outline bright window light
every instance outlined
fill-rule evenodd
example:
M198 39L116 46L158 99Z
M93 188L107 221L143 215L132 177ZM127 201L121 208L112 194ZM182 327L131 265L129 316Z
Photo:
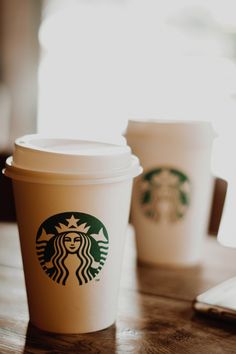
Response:
M172 0L163 1L159 0L79 0L55 1L45 1L44 16L39 34L42 51L42 56L39 72L39 94L38 131L53 134L96 139L118 142L129 118L146 118L200 120L212 121L217 132L221 138L216 144L214 167L217 174L226 159L219 159L219 155L224 156L222 138L231 139L236 112L236 68L233 55L234 45L231 34L234 10L234 2L226 1L181 0L177 2Z

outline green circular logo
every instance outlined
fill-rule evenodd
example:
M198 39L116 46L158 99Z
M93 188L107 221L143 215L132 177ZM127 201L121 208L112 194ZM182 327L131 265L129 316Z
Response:
M176 169L167 167L160 167L148 171L141 176L140 189L141 193L140 198L141 207L145 215L156 222L163 220L170 222L174 222L183 218L190 204L190 191L191 187L189 178L182 172Z
M80 286L89 282L98 275L104 264L108 253L108 246L109 242L107 230L101 221L91 215L79 212L64 212L50 217L41 224L37 233L36 240L36 250L39 261L42 268L51 279L59 284L66 285L71 277L75 277Z

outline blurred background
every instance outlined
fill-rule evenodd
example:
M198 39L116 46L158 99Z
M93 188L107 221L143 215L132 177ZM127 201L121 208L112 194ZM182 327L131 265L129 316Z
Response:
M115 142L122 142L121 135L125 129L129 118L147 118L193 120L204 120L211 121L219 137L215 141L212 165L213 173L231 180L236 167L236 163L232 163L236 146L234 135L236 111L236 13L234 0L40 0L0 0L0 154L4 156L12 152L14 139L23 134L35 132L105 140Z

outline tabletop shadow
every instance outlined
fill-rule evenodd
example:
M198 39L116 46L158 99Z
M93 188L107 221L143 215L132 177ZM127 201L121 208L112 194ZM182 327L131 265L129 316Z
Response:
M114 325L106 329L96 332L85 334L59 334L46 332L39 329L29 322L28 324L24 349L22 353L26 354L43 353L71 353L89 354L102 353L116 353L116 326Z

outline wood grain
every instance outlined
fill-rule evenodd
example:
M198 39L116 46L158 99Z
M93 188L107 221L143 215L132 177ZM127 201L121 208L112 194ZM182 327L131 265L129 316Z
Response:
M95 333L79 335L62 335L43 332L28 323L28 315L23 273L16 224L1 223L0 228L0 278L1 282L0 293L0 353L83 353L87 354L100 353L138 353L142 354L163 353L185 354L189 353L200 354L236 353L236 329L235 325L201 317L195 315L191 306L193 298L201 291L235 274L236 255L235 250L221 248L214 239L208 239L205 246L203 261L200 267L180 269L155 268L137 265L134 239L132 233L128 234L125 252L117 318L116 324L105 330Z

